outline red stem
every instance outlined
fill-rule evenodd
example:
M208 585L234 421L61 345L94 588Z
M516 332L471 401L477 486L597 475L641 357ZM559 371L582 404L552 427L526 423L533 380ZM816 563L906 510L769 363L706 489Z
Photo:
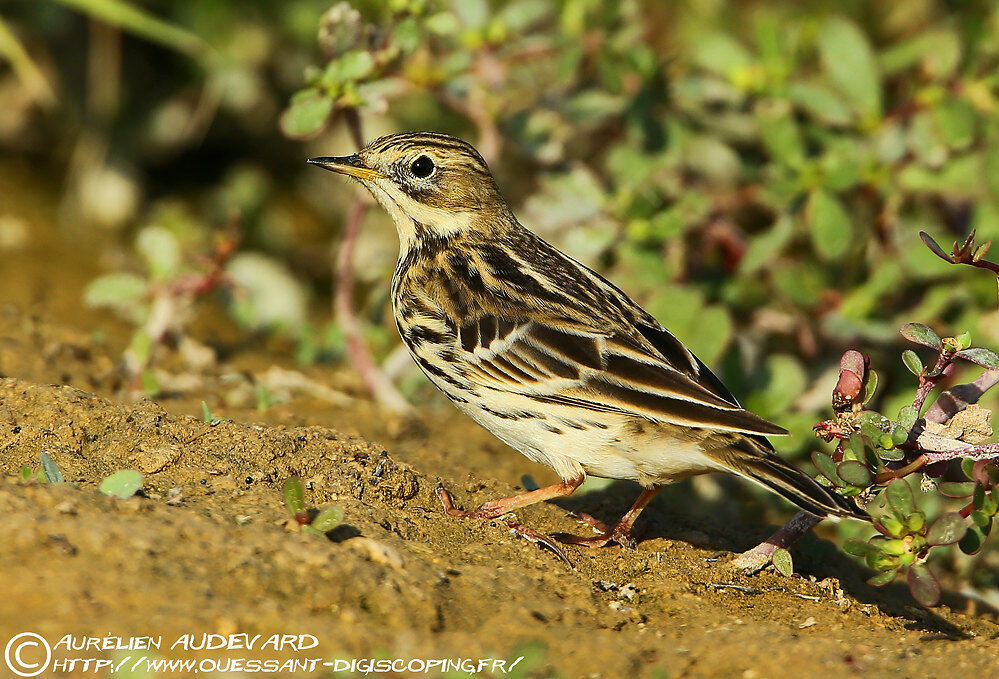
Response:
M348 213L334 267L335 288L333 296L334 312L345 338L346 349L351 361L367 388L378 402L386 408L399 412L411 411L410 405L378 366L364 336L362 324L358 318L353 305L354 283L353 258L356 242L369 204L359 192ZM355 109L347 109L345 113L347 126L355 143L359 149L364 146L360 119Z
M935 374L931 378L925 370L919 377L919 384L913 405L917 413L921 411L927 397L932 390L943 377L943 370L952 361L952 355L944 351L941 351L936 363L929 372Z

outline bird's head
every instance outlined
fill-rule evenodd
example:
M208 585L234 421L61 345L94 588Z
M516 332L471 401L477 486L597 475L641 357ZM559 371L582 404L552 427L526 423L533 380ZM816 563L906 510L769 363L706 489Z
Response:
M510 213L483 158L470 144L452 136L426 132L390 135L374 140L357 153L349 156L311 158L309 163L355 178L365 186L394 219L404 247L418 246L420 239L448 237L468 230L483 230L506 221Z

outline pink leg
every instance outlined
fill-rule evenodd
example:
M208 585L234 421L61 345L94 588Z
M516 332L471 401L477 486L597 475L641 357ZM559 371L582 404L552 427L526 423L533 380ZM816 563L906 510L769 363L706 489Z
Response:
M436 493L447 514L454 517L463 518L493 519L520 508L555 498L567 496L574 492L583 482L585 477L580 477L517 495L486 502L477 509L469 511L457 509L454 505L450 493L441 486L437 488Z
M661 490L662 486L655 486L650 488L644 489L633 505L613 527L608 528L601 522L588 515L581 515L577 517L587 524L596 527L600 526L604 527L604 531L596 537L588 538L566 534L557 534L552 536L564 543L593 547L601 547L613 541L629 548L634 548L635 544L631 536L631 531L636 519L648 504Z

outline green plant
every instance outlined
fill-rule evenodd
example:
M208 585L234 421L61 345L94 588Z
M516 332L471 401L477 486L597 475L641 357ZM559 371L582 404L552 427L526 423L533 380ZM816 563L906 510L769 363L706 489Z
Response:
M330 506L320 510L306 506L304 498L304 485L299 477L291 477L284 482L283 489L284 500L286 506L296 522L301 528L302 532L315 536L325 538L327 533L337 527L342 521L344 513L340 507Z
M133 496L141 489L143 480L142 474L134 470L118 470L101 481L98 488L101 493L121 499L127 499Z
M840 375L831 399L837 417L814 425L817 437L838 442L832 455L816 452L811 457L820 474L818 480L845 496L860 498L873 518L878 534L866 541L848 539L843 550L864 560L877 574L868 581L875 585L886 585L904 570L913 596L926 607L938 604L942 590L935 575L926 564L935 548L957 544L965 554L977 554L984 546L999 508L999 444L987 443L992 434L989 412L974 404L988 388L999 382L999 355L987 349L973 346L970 332L942 338L925 324L908 323L900 331L906 340L935 353L926 364L914 350L905 349L901 360L918 381L911 405L904 405L893 419L867 406L878 386L878 376L870 367L869 357L851 350L842 355ZM956 243L951 254L945 254L935 241L922 234L931 250L949 263L965 263L999 273L999 266L984 259L991 242L974 247L974 232L962 244ZM966 504L956 511L942 512L932 522L918 505L907 477L922 474L921 491L964 500ZM987 369L969 388L948 391L926 408L929 394L952 375L961 360ZM948 462L960 460L961 480L953 480Z
M903 7L891 21L860 6L835 10L815 3L718 5L686 9L648 31L647 5L629 1L613 7L583 0L554 3L401 1L377 5L339 3L324 16L320 28L321 63L306 72L306 86L293 97L281 120L285 134L306 138L342 121L359 141L359 120L392 108L392 124L471 135L530 225L587 263L603 269L721 374L746 407L787 427L794 436L774 441L785 456L803 456L821 405L806 394L814 382L830 374L845 342L866 347L884 374L880 391L865 372L863 385L870 388L870 426L893 423L858 460L833 458L843 493L859 495L874 484L879 465L895 469L902 426L911 422L913 397L904 378L913 354L897 365L884 358L898 345L895 329L911 318L935 319L939 328L970 328L984 343L999 343L998 331L979 311L989 287L964 280L914 239L920 229L939 235L965 231L969 223L987 237L999 234L999 185L990 178L999 161L998 82L999 9L977 5L952 14L943 3L931 3L923 14ZM345 307L337 315L356 342L372 336ZM341 252L349 253L364 210L350 211ZM361 320L384 318L385 295L374 295ZM373 392L384 389L383 381L368 371ZM784 571L793 569L789 553L778 557ZM349 266L339 281L341 290L351 282Z
M154 395L158 390L156 376L148 370L161 346L167 343L178 344L185 338L195 301L217 289L232 284L225 272L226 265L235 252L239 241L236 230L218 239L207 261L201 261L191 250L199 246L201 238L189 228L183 220L174 220L165 214L160 218L173 227L157 224L145 227L136 236L135 247L143 262L143 273L114 272L90 281L84 292L84 301L89 307L109 309L137 327L123 356L127 374L140 377L143 391Z

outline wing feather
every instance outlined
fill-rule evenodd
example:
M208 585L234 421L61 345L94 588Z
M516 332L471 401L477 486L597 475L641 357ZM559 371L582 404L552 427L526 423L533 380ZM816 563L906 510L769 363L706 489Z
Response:
M539 402L564 404L593 411L616 412L679 425L766 435L786 434L785 430L741 408L717 378L668 332L649 328L641 334L643 339L656 338L645 346L638 338L621 335L582 334L559 329L530 320L514 323L508 320L482 318L477 323L479 341L472 351L466 350L470 343L461 330L455 347L469 366L468 377L486 388L523 395Z

